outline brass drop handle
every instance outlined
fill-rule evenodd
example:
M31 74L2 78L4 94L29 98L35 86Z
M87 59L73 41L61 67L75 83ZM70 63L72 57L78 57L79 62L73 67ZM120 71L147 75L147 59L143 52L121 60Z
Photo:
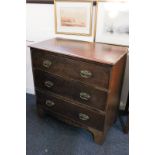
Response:
M43 65L45 68L49 68L52 64L53 63L49 60L45 60L43 61Z
M54 83L50 81L45 81L44 84L46 87L50 88L54 86Z
M80 92L80 98L83 100L89 100L91 96L87 93L85 92Z
M84 78L88 78L92 77L92 73L90 71L86 70L81 70L80 72L80 76Z
M81 113L79 113L79 119L85 121L90 119L88 115Z
M54 102L50 100L46 100L45 104L49 107L52 107L56 104Z

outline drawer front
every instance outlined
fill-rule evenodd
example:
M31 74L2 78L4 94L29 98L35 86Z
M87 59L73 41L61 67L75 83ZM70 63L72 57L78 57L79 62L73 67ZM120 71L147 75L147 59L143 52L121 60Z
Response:
M106 93L103 91L98 90L88 86L80 85L78 82L65 80L62 78L55 76L52 75L42 71L36 70L34 70L35 84L36 88L37 88L50 91L65 97L67 97L71 99L79 102L92 107L97 108L101 110L105 110L105 105L107 93Z
M109 79L110 69L108 66L106 67L102 65L101 66L96 64L75 60L68 58L65 57L61 55L54 55L54 54L47 51L43 51L36 49L31 49L32 53L33 67L36 68L61 76L71 79L74 79L93 86L103 89L107 89L108 87Z
M37 99L37 104L41 104L44 108L51 111L52 112L58 113L63 115L67 117L72 120L79 122L87 126L98 129L98 130L102 130L104 126L104 114L99 114L91 110L88 110L79 106L77 106L68 102L62 100L57 98L52 95L46 95L38 91L36 91Z

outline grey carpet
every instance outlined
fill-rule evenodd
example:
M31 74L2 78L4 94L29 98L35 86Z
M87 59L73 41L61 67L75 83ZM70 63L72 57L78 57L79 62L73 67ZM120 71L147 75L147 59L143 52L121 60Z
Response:
M83 129L78 128L68 125L49 116L43 119L38 117L36 113L35 98L33 95L26 94L27 106L27 121L26 119L27 127L26 131L27 129L26 147L27 155L128 155L128 149L129 145L128 142L129 140L128 135L124 134L121 129L120 123L118 120L109 131L106 138L105 142L101 145L96 144L93 142L93 138L91 134L87 131Z

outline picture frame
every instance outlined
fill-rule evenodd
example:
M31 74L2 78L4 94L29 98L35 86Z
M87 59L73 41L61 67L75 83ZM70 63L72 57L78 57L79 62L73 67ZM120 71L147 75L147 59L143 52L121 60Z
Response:
M68 35L85 36L92 36L93 32L92 34L93 21L92 23L93 15L93 1L78 1L60 0L56 0L54 1L55 19L55 33L58 34Z
M96 36L96 42L98 42L110 44L126 46L129 46L129 14L128 3L126 2L98 2L98 10L97 17Z

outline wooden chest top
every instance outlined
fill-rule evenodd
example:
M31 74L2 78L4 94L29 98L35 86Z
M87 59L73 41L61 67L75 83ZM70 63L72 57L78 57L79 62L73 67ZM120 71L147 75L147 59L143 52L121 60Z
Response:
M65 39L56 38L52 39L41 42L31 45L30 46L30 47L39 49L51 52L58 54L61 54L69 56L83 59L101 63L110 65L114 65L128 52L127 47L110 45L106 44L98 43L94 43L79 41L68 40L66 39Z

